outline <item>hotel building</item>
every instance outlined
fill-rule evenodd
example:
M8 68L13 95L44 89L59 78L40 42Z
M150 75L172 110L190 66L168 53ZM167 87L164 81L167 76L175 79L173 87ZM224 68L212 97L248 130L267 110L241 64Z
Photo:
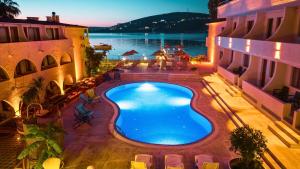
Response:
M8 19L0 18L0 114L3 116L11 117L19 114L19 103L21 99L20 97L32 82L34 78L43 77L45 86L44 90L51 88L59 89L60 94L63 94L64 85L76 82L84 76L84 67L85 47L88 45L87 28L82 26L59 23L59 17L53 13L53 15L48 17L46 21L41 21L36 17L29 17L25 20L17 19ZM41 95L45 95L45 92Z
M298 99L300 88L300 23L300 0L233 0L222 2L218 8L218 18L225 18L226 20L209 24L209 34L207 39L208 55L214 62L218 74L229 82L240 88L244 97L256 107L267 114L270 117L282 122L296 130L300 128L300 116L299 105L291 100Z

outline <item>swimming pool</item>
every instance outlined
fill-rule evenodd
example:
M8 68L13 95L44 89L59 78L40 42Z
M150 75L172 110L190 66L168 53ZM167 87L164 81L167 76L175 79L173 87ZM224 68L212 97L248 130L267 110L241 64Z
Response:
M149 144L166 145L181 145L194 143L210 135L213 129L211 122L203 116L194 110L191 106L191 101L194 95L192 91L185 87L173 84L156 82L144 82L140 83L134 83L122 85L111 89L106 92L106 96L119 107L119 114L115 122L115 130L124 137L130 140Z

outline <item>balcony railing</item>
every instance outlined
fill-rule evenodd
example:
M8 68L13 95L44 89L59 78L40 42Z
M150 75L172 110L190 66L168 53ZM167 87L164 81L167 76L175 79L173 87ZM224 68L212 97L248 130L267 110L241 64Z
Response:
M295 4L296 6L299 5L299 0L298 2L295 0L222 0L219 5L220 5L218 8L218 17L221 18L226 18L231 16L244 14L250 11L256 11L269 8L272 7L276 7L281 6L287 4Z
M217 37L215 42L218 46L247 54L259 57L263 57L268 59L273 60L279 61L287 64L295 66L299 66L300 64L300 56L298 55L300 52L300 44L294 43L286 43L269 41L259 40L255 40L238 38L222 37Z

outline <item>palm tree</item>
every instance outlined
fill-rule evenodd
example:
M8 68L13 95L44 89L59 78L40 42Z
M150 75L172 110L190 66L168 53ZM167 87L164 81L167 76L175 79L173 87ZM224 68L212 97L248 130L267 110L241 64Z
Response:
M208 5L209 12L210 16L213 21L217 19L217 14L218 12L217 7L218 9L219 0L209 0Z
M30 125L28 128L28 134L27 134L22 138L25 140L29 143L18 156L17 158L20 160L25 158L28 156L32 155L36 151L38 152L37 156L38 158L37 162L34 167L34 169L43 169L42 165L45 160L51 157L57 157L59 158L62 153L62 150L60 146L57 141L57 135L60 133L64 133L64 132L61 128L56 126L52 123L48 123L47 127L39 127L36 125Z
M41 77L37 77L39 78L33 79L33 81L26 92L21 96L24 104L29 105L30 103L37 102L39 103L40 101L40 91L44 90L43 89L43 83L44 79Z
M12 19L19 15L21 12L18 7L19 7L18 3L13 1L14 0L0 0L0 17L4 18L8 18Z

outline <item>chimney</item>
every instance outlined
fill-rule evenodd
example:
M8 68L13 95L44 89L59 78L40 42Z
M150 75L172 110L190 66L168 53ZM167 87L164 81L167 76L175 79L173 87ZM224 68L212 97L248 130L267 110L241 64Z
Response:
M52 12L52 16L46 16L47 21L50 22L55 22L59 23L60 21L58 14L57 16L55 12Z
M27 17L27 20L31 20L38 21L39 19L39 17Z

